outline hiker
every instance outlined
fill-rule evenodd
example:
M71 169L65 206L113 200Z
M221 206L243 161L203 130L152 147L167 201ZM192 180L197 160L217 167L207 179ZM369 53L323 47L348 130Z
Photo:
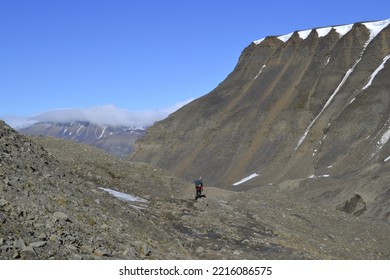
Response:
M195 199L197 202L197 199L203 197L207 197L204 195L202 195L202 192L204 188L203 183L202 177L198 178L200 179L194 181L196 190L196 195Z

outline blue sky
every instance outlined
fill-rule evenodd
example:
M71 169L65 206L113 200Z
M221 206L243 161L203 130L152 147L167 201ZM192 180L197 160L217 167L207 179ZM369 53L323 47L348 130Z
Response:
M282 35L298 30L364 21L386 19L390 17L390 5L388 1L309 1L199 0L178 1L170 0L30 0L0 0L0 118L7 116L33 116L57 109L78 109L100 107L118 108L132 112L149 111L165 111L179 104L206 94L216 87L234 68L243 49L253 41L269 35Z

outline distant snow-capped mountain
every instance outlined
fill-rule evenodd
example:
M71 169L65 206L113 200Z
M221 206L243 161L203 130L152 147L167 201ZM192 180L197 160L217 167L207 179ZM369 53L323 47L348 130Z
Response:
M146 129L141 127L137 128L132 128L121 126L117 127L111 126L105 126L91 123L89 122L75 121L73 122L65 123L43 122L36 123L26 128L21 129L20 132L30 135L38 135L49 136L62 139L68 139L100 148L112 154L123 157L127 156L133 152L136 140L145 135Z

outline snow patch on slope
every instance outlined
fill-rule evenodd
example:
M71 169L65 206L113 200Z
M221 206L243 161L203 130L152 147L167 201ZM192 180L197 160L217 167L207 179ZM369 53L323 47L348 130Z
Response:
M388 59L390 59L390 54L388 55L384 58L382 62L378 67L372 74L370 77L370 80L368 82L362 89L363 90L367 89L372 83L372 82L376 76L384 67L384 66Z
M146 205L144 204L148 203L148 201L144 199L134 196L124 193L107 188L99 188L107 192L118 199L126 202L130 202L134 203L135 202L142 203L145 205L130 205L134 208L139 209L145 209L146 207Z
M300 38L304 40L307 38L312 31L313 30L306 30L302 31L299 31L298 33Z
M344 36L346 34L352 29L353 25L354 24L348 24L350 25L345 25L333 27L337 33L338 33L340 38Z
M256 173L254 173L249 176L233 184L235 186L239 185L248 181L260 175Z
M278 39L284 42L288 41L293 34L295 32L293 32L291 33L277 37Z
M103 137L106 130L106 128L105 126L102 130L102 131L99 137L97 138L100 139Z
M390 24L390 19L385 19L387 20L377 21L364 23L362 24L366 26L366 28L370 30L370 36L371 40L377 36L380 32Z
M324 37L329 34L332 29L332 27L326 27L324 28L320 28L316 29L318 36L318 37L322 38L320 37Z
M381 150L386 143L390 140L390 119L389 119L384 126L385 129L386 127L386 131L382 134L381 138L377 142L375 146L375 149L371 156L372 157L376 156ZM386 159L385 161L387 161Z
M379 142L378 141L379 149L380 149L389 141L390 137L390 129L386 131L382 136Z
M261 39L258 40L252 42L257 45L261 43L261 42L265 40L265 38L263 38Z
M261 69L260 69L258 73L255 77L254 79L257 79L260 74L261 74L263 70L266 66L267 65L263 65Z

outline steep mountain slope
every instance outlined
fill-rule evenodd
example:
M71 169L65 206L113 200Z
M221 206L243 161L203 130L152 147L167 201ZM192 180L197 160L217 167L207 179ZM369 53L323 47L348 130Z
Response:
M29 135L39 135L50 136L62 139L68 139L100 148L112 154L122 157L127 156L133 152L135 141L145 135L145 129L139 128L104 126L87 122L54 123L50 122L40 122L20 130L20 132Z
M43 137L28 138L19 134L6 125L0 121L0 187L0 259L389 259L390 226L386 223L360 218L338 211L313 205L309 201L277 191L271 186L245 192L236 192L206 187L207 198L203 198L195 203L193 186L161 169L146 164L130 162L108 154L98 149L72 141ZM107 189L119 191L119 199L106 192Z
M150 239L156 236L163 238L168 244L173 236L157 229L154 222L144 218L135 205L123 202L111 196L102 190L96 172L88 181L77 175L77 169L68 168L63 164L51 153L46 151L42 146L19 134L4 123L0 121L0 190L0 259L66 259L125 258L136 259L145 257L147 245ZM175 240L168 248L181 259L190 257ZM82 151L83 146L77 148L71 152L63 144L60 149L68 152L68 156L75 154L83 155L87 157L93 156ZM167 253L166 258L175 258L162 249L160 250ZM156 251L156 257L163 257ZM148 170L147 166L142 170Z
M202 176L213 185L224 188L232 188L232 184L253 173L260 174L239 187L254 187L271 184L285 189L294 190L303 194L310 190L313 199L328 197L320 201L333 205L345 203L357 193L363 200L371 214L387 219L390 215L387 180L383 175L387 174L390 151L389 139L390 101L390 69L388 60L390 56L390 20L386 20L293 32L283 36L271 36L252 43L243 51L233 72L213 91L189 104L149 129L144 139L138 143L136 150L131 159L155 164L187 179L193 179ZM321 179L328 180L324 188L316 188L315 194L310 188ZM370 178L375 178L375 187L370 187L374 184Z

